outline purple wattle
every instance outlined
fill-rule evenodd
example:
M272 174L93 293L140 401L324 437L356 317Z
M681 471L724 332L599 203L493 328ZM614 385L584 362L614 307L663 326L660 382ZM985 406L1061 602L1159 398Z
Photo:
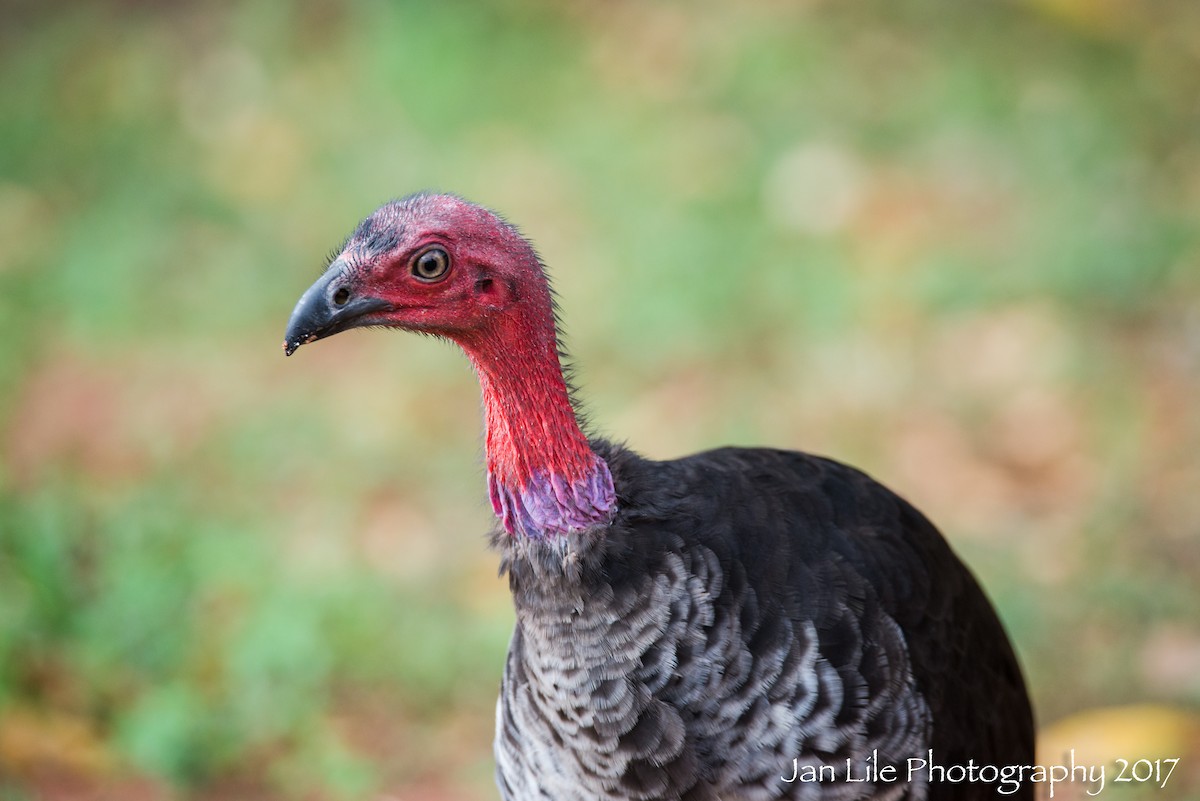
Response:
M546 539L610 523L616 511L616 498L611 475L606 463L596 456L593 468L578 479L571 481L558 474L536 470L523 486L512 487L502 483L493 473L488 475L489 493L493 508L508 533L526 536L535 539Z

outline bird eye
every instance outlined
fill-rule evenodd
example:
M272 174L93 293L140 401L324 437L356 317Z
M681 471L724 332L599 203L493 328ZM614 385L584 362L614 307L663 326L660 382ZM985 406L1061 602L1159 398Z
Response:
M412 263L411 272L419 280L429 282L440 280L447 274L450 266L450 258L448 253L440 247L431 247L418 254Z

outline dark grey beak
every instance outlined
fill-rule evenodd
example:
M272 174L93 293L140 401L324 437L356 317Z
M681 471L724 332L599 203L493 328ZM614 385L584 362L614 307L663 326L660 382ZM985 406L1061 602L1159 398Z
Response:
M361 293L347 264L339 259L301 296L289 320L283 345L284 354L289 356L301 346L352 328L382 322L374 313L391 309L391 304L382 299Z

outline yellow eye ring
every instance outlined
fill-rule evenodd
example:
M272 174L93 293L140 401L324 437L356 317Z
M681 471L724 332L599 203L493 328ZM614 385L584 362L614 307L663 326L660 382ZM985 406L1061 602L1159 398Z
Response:
M425 249L415 256L411 263L411 274L420 281L433 282L441 280L448 274L451 262L449 254L441 247L434 246Z

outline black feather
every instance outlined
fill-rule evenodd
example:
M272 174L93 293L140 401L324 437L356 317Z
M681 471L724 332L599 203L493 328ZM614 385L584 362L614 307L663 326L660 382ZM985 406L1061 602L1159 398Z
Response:
M1032 765L1034 754L1032 715L1018 664L1004 632L984 593L935 528L909 504L860 472L826 459L786 451L726 448L668 462L653 462L602 440L592 446L610 466L621 507L609 528L575 535L555 547L494 532L493 540L509 576L518 618L502 689L497 743L498 779L505 799L623 799L818 798L855 798L994 799L996 784L851 783L844 780L846 759L861 767L876 748L884 762L926 757L931 748L940 764ZM793 759L832 766L843 780L820 786L784 782ZM1028 784L1009 798L1032 799Z

